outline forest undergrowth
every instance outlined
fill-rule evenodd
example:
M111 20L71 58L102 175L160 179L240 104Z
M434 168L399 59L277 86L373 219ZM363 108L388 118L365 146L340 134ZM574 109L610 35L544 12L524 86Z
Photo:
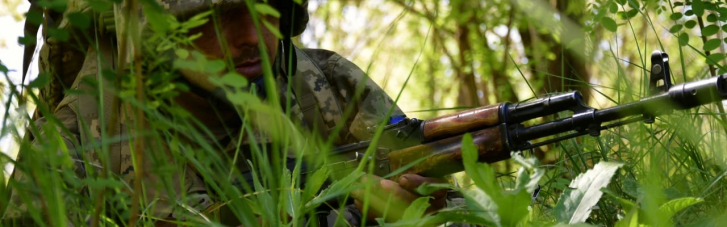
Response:
M96 59L96 75L86 76L72 84L62 84L63 72L43 71L25 86L9 83L8 68L0 64L4 79L2 138L11 137L21 149L18 160L4 152L0 163L13 165L23 176L11 179L0 190L0 205L12 204L6 211L26 211L25 220L6 221L9 226L25 226L28 222L44 226L152 226L160 219L183 226L315 226L321 210L340 210L352 201L351 192L377 193L376 185L360 179L374 168L374 162L364 161L346 172L324 167L331 159L335 139L310 135L291 120L290 100L277 98L272 59L263 56L266 100L261 100L244 77L233 72L230 59L208 59L191 45L198 34L189 34L190 30L216 18L211 10L181 21L165 13L155 1L136 0L147 21L114 18L109 11L122 1L82 0L89 10L64 14L65 27L45 23L47 37ZM449 178L449 184L424 185L417 190L423 194L445 188L462 195L465 203L427 214L428 197L415 200L408 208L389 201L365 200L361 203L386 208L389 212L374 223L384 226L435 226L447 223L469 223L487 226L723 226L727 221L726 168L727 126L720 103L658 116L653 124L639 122L607 130L597 137L581 136L530 151L513 153L511 159L493 164L477 162L476 148L469 133L461 140L464 172ZM591 102L606 107L629 103L649 95L650 53L658 49L670 53L673 81L680 83L707 78L726 72L723 33L727 33L727 4L721 1L687 1L587 0L583 29L589 36L568 40L591 48L582 55L603 78L588 81L537 70L521 60L521 53L505 54L509 66L500 70L515 76L506 76L523 101L572 88L589 91ZM179 78L181 69L210 74L210 83L223 88L227 104L240 115L240 124L230 141L216 141L214 132L176 103L173 97L193 89ZM433 45L439 42L449 22L442 18L427 25L416 56L402 85L388 95L403 104L402 94L412 92L408 83L422 77L419 64L429 64ZM64 95L92 99L99 116L80 120L76 126L65 125L45 97L59 86ZM207 209L186 205L203 198L195 192L186 191L191 175L198 177L216 202ZM246 1L260 28L273 26L264 19L281 13L261 1ZM130 148L128 162L135 168L119 174L120 144ZM62 13L70 7L63 1L38 1L48 11ZM559 78L576 84L548 91L546 78ZM113 60L94 54L109 46L121 46ZM493 1L514 8L510 13L528 9L521 1ZM25 16L32 24L43 24L43 15L32 11ZM373 142L385 135L383 122L372 130ZM391 1L414 8L438 2ZM158 216L154 210L171 210L176 219ZM564 114L528 122L533 124L568 116ZM29 46L36 37L28 35L18 41ZM37 104L36 113L16 111ZM230 142L244 145L223 153ZM360 96L366 83L360 83L353 96ZM343 119L354 117L351 108L345 109ZM376 142L365 151L369 155L377 152ZM566 55L567 46L579 44L566 43L558 54ZM606 49L597 49L601 41L612 44ZM541 55L556 60L555 52ZM14 202L9 196L11 190L17 194ZM335 224L347 226L342 217ZM344 128L338 124L331 135ZM464 2L450 1L453 7ZM41 116L43 124L34 124ZM145 180L131 180L142 175Z

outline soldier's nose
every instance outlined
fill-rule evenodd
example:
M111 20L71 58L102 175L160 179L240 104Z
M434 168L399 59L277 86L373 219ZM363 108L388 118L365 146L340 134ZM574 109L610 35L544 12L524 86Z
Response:
M232 20L227 20L224 27L225 32L227 41L231 44L231 48L239 48L245 46L257 46L259 41L258 40L258 32L254 25L252 17L249 12L245 7L235 12L229 12L232 13L237 13L237 15L230 15Z

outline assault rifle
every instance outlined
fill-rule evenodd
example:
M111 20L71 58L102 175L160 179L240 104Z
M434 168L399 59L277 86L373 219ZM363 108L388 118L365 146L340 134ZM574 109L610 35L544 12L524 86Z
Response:
M667 54L656 50L651 57L652 64L649 85L650 96L635 102L599 110L585 104L581 94L576 91L553 95L522 103L502 103L468 110L427 120L407 119L385 126L376 150L370 155L364 155L372 141L362 142L338 147L331 153L333 160L340 160L327 165L334 173L347 173L358 167L360 162L365 159L375 162L373 175L386 176L395 171L402 173L413 173L431 177L447 175L464 170L462 162L461 145L463 134L470 133L477 148L479 162L492 163L510 158L511 151L521 151L584 135L599 136L600 131L640 121L653 124L656 116L668 114L675 110L684 110L727 99L727 75L723 75L688 83L672 85ZM571 116L527 127L523 125L525 121L567 111L573 112ZM528 141L558 135L567 132L571 133L534 144ZM399 170L406 167L404 171Z

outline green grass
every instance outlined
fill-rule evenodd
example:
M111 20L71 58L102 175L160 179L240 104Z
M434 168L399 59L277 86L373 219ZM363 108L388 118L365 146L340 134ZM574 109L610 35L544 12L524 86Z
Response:
M144 48L143 70L145 98L136 98L137 69L103 74L111 79L104 81L91 79L83 82L96 88L86 94L97 97L105 91L128 105L121 109L125 114L118 116L121 121L134 119L136 109L141 110L147 122L146 126L125 125L135 133L120 137L108 131L108 125L101 126L102 139L65 149L68 142L61 139L66 131L48 108L38 108L48 122L40 129L31 124L27 131L35 133L42 129L45 133L32 144L22 138L22 126L5 123L1 135L13 137L22 149L22 163L4 156L2 163L12 163L29 175L23 182L12 181L0 190L0 205L8 204L7 191L13 189L20 193L23 204L41 203L28 207L31 221L47 226L86 225L88 219L98 219L91 226L128 226L134 204L138 204L141 217L136 225L149 226L161 218L150 212L167 203L185 220L174 221L180 225L201 226L241 223L246 226L257 226L259 220L266 226L306 226L306 220L313 218L319 208L341 209L332 200L353 201L348 195L357 188L375 194L371 184L359 184L360 171L342 174L326 169L302 174L301 163L315 166L325 162L332 145L332 138L317 138L299 130L289 120L290 110L281 109L277 99L269 103L251 94L233 89L226 90L227 96L240 114L242 125L231 131L244 131L252 142L229 153L218 152L228 145L211 139L213 132L171 101L173 96L187 89L184 84L176 83L174 69L168 54L193 55L179 50L189 41L184 31L171 29L143 34L149 44L166 43L165 48ZM450 209L434 214L424 214L425 200L417 200L415 204L397 214L402 220L388 225L405 226L464 221L492 226L545 226L566 225L571 219L575 225L616 226L720 226L727 221L725 195L726 183L724 113L713 104L658 117L655 124L637 123L604 132L600 137L579 137L548 146L545 160L536 160L530 156L491 165L474 162L470 147L465 144L465 176L457 179L467 206ZM603 52L603 59L593 63L595 70L613 83L594 84L589 81L578 81L595 92L591 100L611 106L642 98L646 90L642 76L648 74L648 53L660 46L671 54L673 78L680 83L713 76L706 67L721 68L717 61L708 63L703 40L686 30L672 32L670 37L663 37L661 30L697 19L663 20L657 16L669 16L684 9L673 2L661 1L658 6L666 7L658 12L653 8L638 8L634 17L619 17L616 12L603 14L587 13L588 18L609 17L616 21L619 38L631 41L619 47L613 39L607 39L615 48ZM134 200L131 193L135 183L112 173L110 151L114 142L128 143L131 148L140 140L144 141L143 157L133 156L145 163L144 172L156 180L142 182L140 200ZM183 204L197 195L174 189L188 180L184 174L198 174L216 201L231 211L222 216L207 214ZM517 74L516 82L527 82L526 96L535 95L543 81L525 73L529 68L508 54L509 71ZM183 64L215 74L227 67L223 61L194 59ZM607 183L605 189L592 191L587 197L578 197L575 183L588 184L599 180ZM77 177L69 156L80 156L86 161L85 179ZM420 47L423 63L433 55L428 43L430 34L428 29ZM29 122L30 115L5 115L3 122ZM259 135L251 132L262 129L275 142L269 145L257 142ZM296 151L294 171L283 168L289 151ZM252 168L253 183L235 180L245 176L239 166ZM46 86L49 75L42 75L25 91ZM34 93L22 98L16 91L5 95L6 100L21 98L37 103ZM416 79L424 66L411 66L407 79ZM613 174L586 180L573 180L581 176L600 172ZM540 195L534 201L529 198L537 182L541 187ZM594 209L577 211L566 208L575 203ZM239 84L235 76L216 82L223 84ZM688 35L688 42L680 46L677 39L683 32ZM604 8L621 1L597 1L603 4L601 12L609 12ZM615 11L620 12L634 10L633 6L622 4ZM596 26L588 31L617 36ZM176 195L171 199L160 199L155 192ZM413 85L405 83L396 90L405 93ZM629 60L635 67L622 64L626 55L637 57ZM710 25L710 21L702 22L694 28L700 30ZM103 99L101 105L113 105L113 99ZM428 27L434 31L447 25L435 24ZM15 109L13 102L5 102L6 110ZM611 168L593 170L597 163ZM92 37L81 37L95 43L102 42ZM705 16L718 11L707 7ZM360 166L359 170L369 169L370 162ZM238 143L245 137L237 136L231 142ZM94 122L82 122L83 127L91 127ZM272 74L268 67L264 75L269 79ZM193 21L177 22L182 25L197 23ZM98 156L85 156L93 149ZM317 153L304 159L300 154ZM387 203L367 200L363 203ZM376 50L386 47L374 44ZM383 135L380 129L374 137ZM114 83L104 87L100 83Z

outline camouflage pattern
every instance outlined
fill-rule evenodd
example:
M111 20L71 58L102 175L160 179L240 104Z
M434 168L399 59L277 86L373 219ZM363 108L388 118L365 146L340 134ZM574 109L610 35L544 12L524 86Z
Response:
M305 30L309 17L307 12L308 0L302 0L299 4L292 0L271 0L267 2L275 7L281 14L280 23L280 30L283 35L293 37L300 35ZM210 7L235 5L240 4L244 4L245 0L156 0L166 12L169 12L174 15L182 17L192 15L210 9ZM290 15L297 17L293 20L293 24L289 24L291 20Z
M39 74L49 74L51 82L48 85L40 89L39 96L39 105L43 105L52 110L56 109L63 97L63 91L71 86L82 66L85 54L80 50L68 44L52 38L47 38L39 53ZM92 17L91 10L86 1L68 1L66 13L77 12L85 13ZM81 32L71 26L70 22L65 15L62 19L55 21L54 25L59 29L70 31L74 34ZM85 42L85 39L76 39L72 42ZM40 112L36 112L36 119L40 117Z
M39 96L39 105L44 105L53 110L57 108L63 96L63 91L71 86L83 63L85 53L77 48L51 38L46 40L39 54L39 64L40 72L49 74L51 82L45 87L40 89ZM283 35L297 36L305 30L308 19L307 9L308 1L304 0L299 4L294 4L292 0L284 0L279 2L281 14L281 30ZM207 10L211 6L223 4L241 4L245 0L156 0L165 10L173 15L189 15ZM94 36L88 31L81 31L72 25L68 17L63 16L55 20L48 20L58 29L70 31L72 42L86 44L88 39L82 38L76 39L76 37L83 37L82 32L86 32L89 38ZM64 15L75 13L82 13L92 18L99 16L93 12L88 0L67 0L67 6ZM116 32L114 22L114 12L119 12L120 8L115 5L113 11L101 12L98 28L100 32ZM298 12L293 25L289 25L290 18L286 18L290 13L291 8L295 8ZM123 23L124 17L117 13L118 23ZM41 117L40 112L36 112L34 118L37 119ZM125 34L117 34L121 37ZM141 18L143 22L145 18ZM30 61L29 57L26 61Z
M342 144L369 139L371 135L367 128L387 119L385 114L393 107L393 115L404 115L380 87L370 80L364 72L352 63L334 52L323 50L303 50L295 48L297 59L297 70L293 76L303 78L305 82L302 86L308 86L313 92L314 99L326 126L325 130L331 130L341 124L344 129L335 144ZM91 144L101 140L102 131L101 124L114 129L113 135L134 135L133 127L126 127L135 123L125 116L131 116L129 106L114 108L108 104L103 106L103 116L100 115L98 98L91 95L67 95L59 102L54 112L54 117L59 119L68 130L67 133L60 132L68 149L58 149L59 153L64 151L73 150L83 144ZM171 176L173 191L162 191L161 176L149 174L143 179L147 196L147 203L155 203L152 215L158 217L178 218L183 209L174 203L181 201L198 210L203 210L213 204L203 182L190 167L186 167L184 173ZM100 75L103 69L113 69L113 43L101 41L99 45L100 49L88 48L82 66L70 88L82 91L92 91L97 89L81 82L86 77L104 80ZM112 144L109 148L111 172L121 178L129 185L133 185L134 173L131 142L125 141ZM67 154L74 163L75 169L79 178L84 178L88 166L100 168L101 164L97 151L91 150L82 154ZM23 198L14 190L11 195L11 203L4 215L4 220L23 216L25 211L37 209L28 209L28 205L39 206L38 201L32 198ZM294 93L286 93L287 82L285 75L278 75L276 79L281 99L298 100ZM27 173L19 168L14 171L10 185L34 184L27 177ZM305 122L305 115L296 101L291 108L291 117L294 122ZM117 111L119 118L124 120L111 127L112 111ZM100 95L103 102L110 103L113 97L109 92ZM345 108L353 108L352 116L345 120L342 115ZM354 95L358 85L363 85L358 100ZM154 168L152 161L145 159L145 169ZM44 134L42 130L39 135L32 136L36 141L43 140ZM271 139L260 134L256 136L258 142ZM39 118L35 123L42 128L46 118ZM233 150L238 146L231 141L225 150ZM24 161L26 150L20 153L19 162ZM310 126L314 123L306 122ZM225 136L212 138L217 139Z

